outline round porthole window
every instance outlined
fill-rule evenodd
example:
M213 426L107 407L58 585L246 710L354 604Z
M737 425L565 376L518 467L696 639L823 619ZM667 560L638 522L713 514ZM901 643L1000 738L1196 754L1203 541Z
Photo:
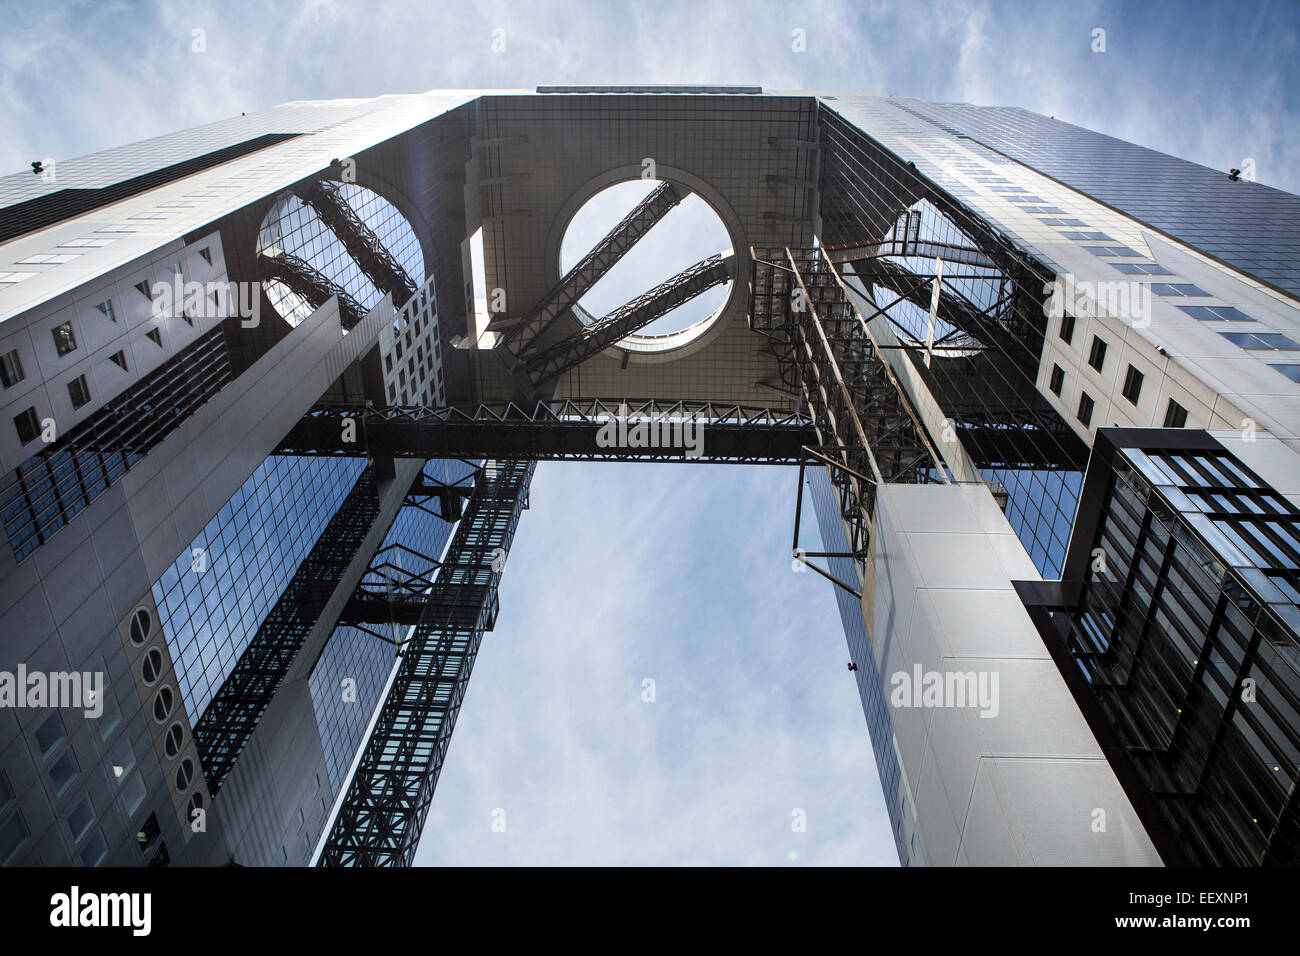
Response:
M170 714L174 705L174 693L171 687L165 685L157 693L153 702L153 713L157 723L162 724Z
M176 788L178 792L185 792L193 781L194 771L193 761L188 757L183 759L177 768L175 778Z
M141 664L141 675L146 685L153 685L160 677L163 667L163 656L159 648L152 648L146 654Z
M190 798L187 805L187 818L193 822L196 812L203 809L204 805L204 798L202 792L196 791Z
M179 753L184 741L184 729L180 723L176 722L171 725L164 739L164 751L169 759L175 758Z
M144 607L138 607L132 614L129 626L129 637L132 644L136 646L142 645L147 639L151 633L153 620L150 611Z

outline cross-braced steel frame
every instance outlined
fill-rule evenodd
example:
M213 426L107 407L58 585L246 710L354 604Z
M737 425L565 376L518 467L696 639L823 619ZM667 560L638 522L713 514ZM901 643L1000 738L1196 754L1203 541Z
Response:
M417 291L417 285L387 248L381 239L361 218L340 192L340 184L324 179L315 179L303 182L294 187L295 194L315 211L321 220L342 243L348 253L380 292L389 294L395 309L400 309Z
M501 331L501 343L517 360L526 358L533 349L536 341L557 319L581 299L632 247L685 198L680 189L666 181L653 191L618 223L587 255L556 284L526 316L516 322L504 317L495 319L489 328Z
M346 289L330 280L318 269L299 257L288 253L281 253L273 256L262 256L260 260L261 277L265 281L279 281L308 302L313 309L319 309L330 297L337 296L342 327L346 330L354 329L365 317L368 312Z
M419 617L405 646L395 676L321 854L320 866L407 866L412 861L483 634L494 627L497 611L497 588L521 513L527 506L533 462L514 460L486 462L475 478L474 489L432 586L422 597Z
M605 350L625 337L638 331L667 313L716 286L732 280L734 257L716 255L697 263L552 346L521 359L520 363L534 387L557 376Z

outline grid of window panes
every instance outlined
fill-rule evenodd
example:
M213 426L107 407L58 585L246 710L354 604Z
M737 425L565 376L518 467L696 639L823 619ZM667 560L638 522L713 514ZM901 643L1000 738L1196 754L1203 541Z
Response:
M981 472L986 481L1000 483L1008 495L1004 513L1043 579L1060 579L1083 480L1083 473L1078 471L1017 469L988 469Z
M290 191L278 196L264 219L258 238L258 254L268 256L283 254L294 256L308 263L325 279L346 291L366 310L373 308L384 295L347 250L342 240L331 231L313 208ZM353 184L338 184L338 195L369 228L417 286L422 285L425 278L423 255L411 226L394 206L370 190ZM265 284L264 291L278 313L293 327L315 311L309 302L282 282L272 281ZM394 302L394 307L400 309L405 303Z
M1213 865L1300 864L1300 825L1293 796L1300 774L1300 512L1227 452L1126 449L1118 452L1094 545L1104 551L1104 571L1088 575L1078 610L1073 612L1069 648L1092 684L1098 700L1179 842L1196 862Z
M18 562L26 558L157 445L192 413L230 381L231 369L223 332L216 328L108 403L58 441L35 454L12 473L0 494L0 512L8 539Z
M935 104L912 98L895 98L890 102L951 132L965 135L1245 272L1296 295L1300 295L1300 197L1242 178L1232 182L1226 170L1214 170L1118 139L1017 108L986 107L963 104Z
M364 459L268 456L154 585L153 591L173 659L180 689L192 719L197 720L236 662L366 465Z
M900 772L891 716L864 619L862 603L841 587L833 587L852 660L858 665L855 676L864 713L867 723L886 806L890 814L900 859L905 866L908 860L908 848L902 833L903 822L899 796ZM849 547L834 488L825 468L808 468L806 475L821 537L823 551L844 553ZM827 568L839 579L856 587L859 583L856 563L850 558L833 557L825 559Z

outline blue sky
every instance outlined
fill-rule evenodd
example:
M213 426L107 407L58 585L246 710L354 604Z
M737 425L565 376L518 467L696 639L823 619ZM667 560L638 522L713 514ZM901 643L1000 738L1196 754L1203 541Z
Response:
M896 862L830 587L816 575L792 573L788 553L795 475L784 469L546 464L540 467L502 590L499 628L485 640L421 846L421 863L608 863L867 864ZM1300 192L1300 5L1293 3L845 3L440 3L412 2L17 3L4 0L0 55L0 170L21 170L34 158L75 156L295 99L360 97L441 87L527 88L546 83L731 83L778 89L851 90L1027 108L1224 170L1251 156L1260 182ZM793 809L807 810L807 833L791 832ZM195 29L205 30L206 52L190 52ZM495 30L504 30L505 52L490 52ZM1091 51L1097 28L1105 30L1106 52ZM642 702L645 679L655 680L655 702ZM806 35L806 53L791 49L795 29ZM490 828L497 809L505 810L505 833Z

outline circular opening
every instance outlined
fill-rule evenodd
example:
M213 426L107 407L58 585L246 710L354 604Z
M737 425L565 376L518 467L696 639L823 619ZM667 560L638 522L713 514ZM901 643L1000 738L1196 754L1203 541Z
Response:
M174 703L174 694L172 688L164 685L157 693L153 702L153 712L156 723L162 724L171 713Z
M189 819L193 820L196 811L204 808L204 798L202 792L197 791L189 798L187 809L187 815Z
M163 666L163 657L161 651L156 648L151 648L146 654L141 665L141 675L146 685L152 685L159 679Z
M152 615L146 607L139 607L132 614L129 627L129 636L133 645L137 646L142 645L149 636L152 629Z
M282 264L308 268L319 279L345 290L365 311L374 307L385 295L367 275L343 243L312 206L289 190L278 195L260 225L256 251L261 258L282 260ZM409 222L396 207L369 189L350 183L326 180L323 186L375 235L389 258L397 264L418 289L425 282L425 266L419 242ZM263 282L263 289L278 314L293 328L307 318L316 308L304 293L306 285L277 278ZM394 301L398 309L405 303Z
M583 295L573 313L588 324L627 304L675 276L713 256L726 257L732 253L730 236L720 216L703 198L680 185L673 184L685 198L658 221L598 282ZM571 218L561 242L559 267L562 276L579 263L630 212L663 183L657 179L638 179L610 185L587 200ZM734 283L730 280L714 285L654 320L619 342L644 347L665 344L662 337L710 322L720 315Z
M180 723L176 722L171 725L166 734L164 741L164 751L169 759L174 758L178 755L184 740L184 729Z
M177 791L182 792L188 789L193 780L194 772L194 767L193 762L188 756L181 761L177 768L175 776L175 782Z

